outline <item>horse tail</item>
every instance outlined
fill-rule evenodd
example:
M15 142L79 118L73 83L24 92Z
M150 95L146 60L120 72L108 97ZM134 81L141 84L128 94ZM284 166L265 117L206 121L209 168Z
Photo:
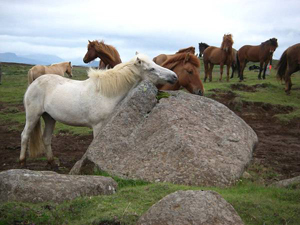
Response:
M281 80L282 80L285 74L285 73L287 66L287 51L284 51L284 52L280 58L280 59L276 67L277 71L277 77Z
M28 85L29 85L33 82L34 78L33 72L31 68L28 72Z
M41 155L45 152L45 148L44 143L42 137L41 120L39 119L33 130L30 135L29 142L29 157L34 158Z

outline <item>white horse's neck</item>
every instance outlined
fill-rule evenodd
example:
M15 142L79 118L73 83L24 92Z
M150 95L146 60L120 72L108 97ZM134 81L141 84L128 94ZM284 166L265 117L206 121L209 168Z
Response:
M114 97L122 95L127 94L130 89L137 85L142 79L138 70L133 63L128 63L124 64L118 64L115 68L107 70L95 70L91 69L87 75L95 82L96 86L96 90L100 92L103 95L107 97Z

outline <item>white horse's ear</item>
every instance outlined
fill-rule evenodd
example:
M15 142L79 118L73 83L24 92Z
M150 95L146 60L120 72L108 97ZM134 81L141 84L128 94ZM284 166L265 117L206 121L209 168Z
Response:
M141 65L142 61L138 58L140 57L137 57L136 62L137 65Z
M136 51L135 55L138 55L139 53L140 52Z

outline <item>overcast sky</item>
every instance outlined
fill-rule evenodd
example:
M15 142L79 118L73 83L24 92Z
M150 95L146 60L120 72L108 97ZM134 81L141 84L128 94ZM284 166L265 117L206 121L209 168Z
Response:
M287 47L300 42L300 0L294 0L219 0L194 1L184 0L150 0L146 1L90 0L81 1L77 0L0 0L0 53L13 52L19 55L23 55L35 53L56 55L66 60L83 58L87 49L88 40L104 40L106 44L114 45L120 53L122 61L126 61L132 58L137 50L152 57L162 53L175 53L178 49L194 46L199 53L198 43L201 42L220 47L223 35L229 33L233 35L234 43L233 47L237 49L246 44L255 45L274 37L278 39L279 46L274 54L274 58L278 59Z

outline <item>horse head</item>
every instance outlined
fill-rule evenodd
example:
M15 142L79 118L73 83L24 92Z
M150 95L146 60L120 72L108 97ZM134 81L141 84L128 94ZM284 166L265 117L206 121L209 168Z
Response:
M200 63L199 59L193 54L189 53L180 53L182 54L177 54L172 58L167 61L167 62L163 64L168 68L172 68L173 71L177 74L178 78L178 85L177 83L178 88L183 87L187 89L190 93L200 95L202 96L204 93L204 87L201 80L200 79L200 75L199 71Z
M208 47L209 47L209 45L205 43L201 43L203 42L199 43L199 57L202 57L203 55L204 50Z
M95 48L95 41L88 41L89 43L87 47L87 52L84 57L83 60L84 63L88 63L97 58L98 56L97 52Z
M141 73L138 73L143 75L142 79L146 79L150 80L153 84L158 85L163 85L167 83L169 83L174 84L177 80L178 79L176 73L170 70L160 66L148 58L148 56L138 53L133 60L136 67L140 72Z
M72 68L71 62L68 62L67 64L66 73L67 73L69 77L73 77L72 70L73 66Z
M273 53L276 49L278 47L278 43L276 38L272 38L268 41L270 41L270 53Z
M234 43L232 37L232 35L230 34L224 34L223 39L223 41L221 45L221 49L225 51L226 52L231 52L233 43Z

